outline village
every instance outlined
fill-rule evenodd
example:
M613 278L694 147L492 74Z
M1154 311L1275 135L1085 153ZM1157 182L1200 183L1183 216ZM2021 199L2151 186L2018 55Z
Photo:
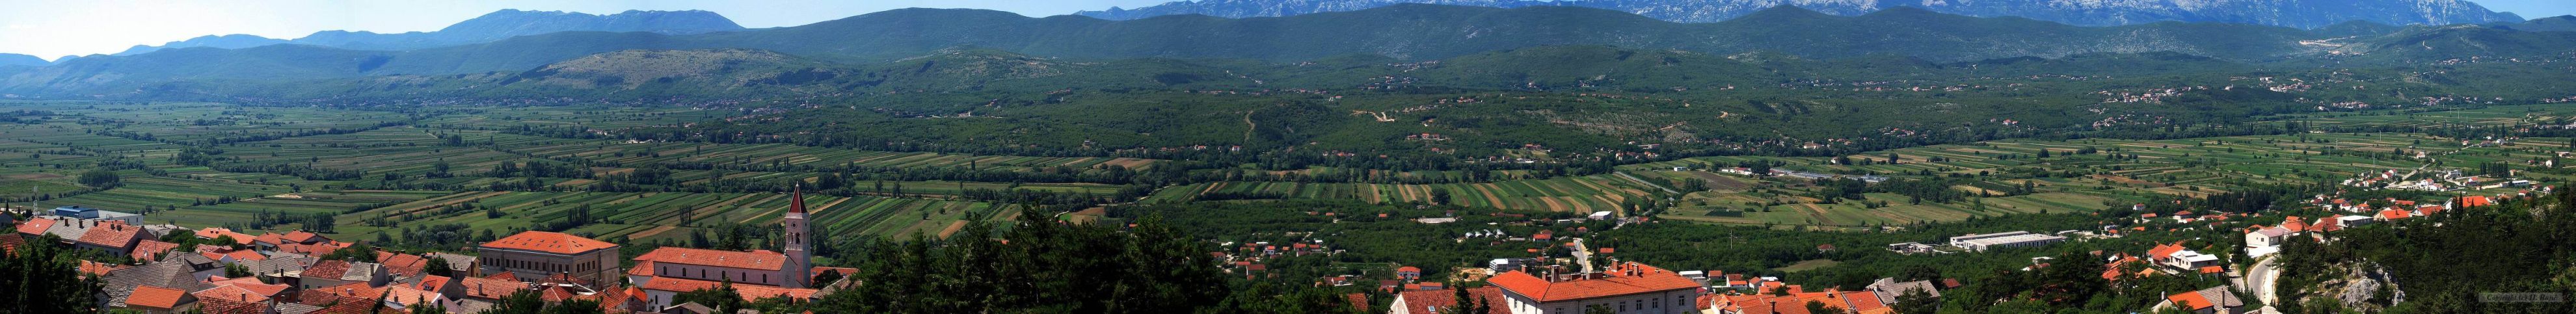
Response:
M1747 275L1713 270L1674 270L1611 257L1616 249L1585 247L1581 238L1545 231L1518 237L1495 231L1472 233L1467 237L1563 243L1550 249L1532 249L1533 256L1494 258L1484 268L1453 268L1451 279L1478 283L1424 281L1423 273L1443 270L1413 266L1396 267L1392 278L1376 279L1345 275L1320 278L1317 284L1337 286L1370 285L1394 299L1384 311L1393 314L1453 313L1459 305L1457 286L1476 286L1462 290L1489 313L1590 313L1585 310L1598 305L1618 313L1704 313L1713 314L1814 313L1818 310L1845 313L1894 313L1901 302L1937 302L1943 292L1973 284L1954 278L1881 278L1860 289L1812 288L1784 282L1780 277ZM2320 242L2334 241L2334 234L2350 228L2375 228L2383 223L2496 205L2500 201L2544 195L2548 188L2488 196L2464 196L2429 202L2388 199L2358 201L2322 195L2299 201L2314 209L2348 214L2322 217L2236 213L2147 213L2120 219L2127 227L2105 226L2098 230L2069 230L2041 233L2023 231L1959 235L1942 244L1892 243L1885 249L1901 254L2034 254L2019 249L2188 228L2226 231L2243 237L2172 241L2130 251L2097 250L2084 253L2101 261L2100 278L2116 286L2158 276L2202 277L2228 283L2166 294L2152 309L2204 313L2271 313L2270 307L2254 308L2248 304L2277 304L2275 281L2281 276L2275 258L2290 237L2306 237ZM1254 277L1264 272L1263 257L1339 253L1327 245L1300 243L1275 247L1265 244L1243 244L1236 252L1217 252L1233 260L1228 271ZM2051 256L2035 256L2019 271L2030 272L2052 266ZM1342 296L1363 311L1371 294L1353 293ZM1595 259L1608 264L1594 271ZM1829 244L1816 249L1834 250Z
M67 205L18 220L19 215L0 213L0 221L15 227L12 236L0 236L0 247L12 252L45 245L96 252L134 262L114 263L84 260L78 270L105 281L99 307L147 313L250 313L273 314L402 312L406 309L439 308L451 313L483 313L514 297L532 295L549 304L573 300L595 301L605 313L718 313L712 305L675 301L680 294L715 289L734 289L744 301L777 298L809 303L853 283L842 279L856 269L812 266L805 225L807 212L800 196L784 216L786 250L736 251L662 247L632 258L621 256L618 244L562 233L527 230L473 247L474 254L387 251L306 231L252 235L218 227L188 229L166 224L145 225L135 215ZM202 244L184 246L169 240Z
M474 246L472 254L387 251L304 231L245 233L218 227L189 229L167 224L146 224L136 215L76 206L61 206L45 212L0 216L17 235L0 238L10 252L40 245L97 252L122 259L83 261L79 271L104 278L103 307L154 313L347 313L430 305L454 313L478 313L525 292L551 302L586 299L613 313L710 313L710 305L674 301L679 294L724 287L736 290L745 301L778 297L807 303L857 283L839 280L857 269L813 266L808 250L802 194L783 216L785 251L732 251L665 246L631 258L620 256L618 244L563 233L526 231ZM1448 268L1396 266L1390 279L1345 275L1317 278L1316 284L1343 287L1371 284L1388 299L1388 313L1440 313L1458 303L1456 285L1494 313L1581 313L1596 306L1622 313L1804 313L1819 309L1859 313L1893 313L1898 303L1940 298L1943 291L1971 285L1954 278L1881 278L1860 289L1812 288L1784 282L1781 278L1710 270L1675 270L1620 259L1615 248L1585 246L1586 221L1608 221L1610 229L1652 222L1647 217L1621 217L1605 210L1580 217L1530 221L1571 227L1516 236L1497 229L1463 233L1456 241L1532 242L1548 244L1526 256L1497 256L1482 267ZM2298 201L2317 210L2344 214L2315 217L2242 213L2150 212L2144 203L2131 208L2142 213L2096 230L2022 231L1958 235L1941 244L1893 243L1884 249L1900 254L2006 254L2064 243L2180 229L2237 230L2242 239L2199 239L2161 243L2133 251L2097 250L2088 254L2102 260L2101 278L2113 284L2156 276L2200 276L2223 279L2231 284L2171 294L2158 306L2200 313L2248 313L2245 300L2276 301L2271 281L2279 275L2272 258L2292 236L2332 242L2337 231L2479 207L2554 192L2546 187L2491 196L2472 195L2427 202L2391 198L2357 200L2318 195ZM1214 253L1226 271L1254 279L1270 271L1263 262L1271 258L1345 253L1321 241L1289 243L1227 243ZM2022 272L2051 267L2050 257L2034 256ZM1369 293L1342 296L1359 309L1372 304ZM1425 271L1450 271L1453 282L1426 281ZM1415 223L1438 224L1459 221L1453 217L1414 218Z

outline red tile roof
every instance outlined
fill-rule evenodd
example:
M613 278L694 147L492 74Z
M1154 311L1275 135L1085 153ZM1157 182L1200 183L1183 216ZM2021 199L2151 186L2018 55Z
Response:
M528 288L530 284L514 280L471 277L464 277L457 284L461 293L468 297L486 299L501 299L517 292Z
M406 305L428 302L436 302L444 298L443 296L433 291L429 291L403 286L387 286L386 293L382 295L384 300Z
M259 253L257 251L244 249L246 250L237 250L209 251L199 253L210 259L223 260L228 258L234 261L257 261L266 260L266 256Z
M2494 203L2491 199L2485 196L2468 196L2459 198L2456 202L2459 204L2457 206L2461 208L2466 208L2493 205Z
M121 221L109 220L100 222L83 233L78 242L85 244L121 249L129 249L140 237L143 228L127 225Z
M265 302L253 303L237 302L219 299L200 299L198 304L197 311L207 314L263 314L270 313L270 304Z
M103 263L91 261L83 260L78 267L81 272L90 274L103 276L112 271L126 268L130 266Z
M27 234L41 234L45 233L47 229L58 223L56 220L44 218L32 218L25 221L20 222L16 227L18 233Z
M648 290L654 290L674 292L686 292L718 288L722 283L711 281L695 280L682 278L670 277L659 277L648 281L642 288Z
M2177 307L2186 310L2197 310L2210 307L2214 304L2196 292L2185 292L2183 293L2169 295L2166 299Z
M258 295L275 296L292 287L280 284L269 284L261 282L256 277L244 277L219 281L211 283L220 286L230 286L242 289Z
M298 243L311 243L317 241L326 241L330 239L323 237L317 234L308 232L301 230L295 230L280 236L283 240Z
M350 243L331 241L309 244L298 244L294 243L278 245L277 251L309 255L324 255L353 245Z
M1528 297L1538 302L1550 302L1699 288L1698 283L1669 271L1632 262L1615 267L1602 278L1551 282L1520 271L1515 271L1487 279L1489 283L1517 294Z
M1457 304L1456 291L1443 289L1441 290L1426 290L1406 291L1401 293L1396 297L1404 303L1403 313L1418 314L1440 314ZM1507 314L1511 313L1509 306L1500 306L1506 299L1497 287L1488 287L1467 289L1468 294L1477 299L1479 304L1491 304L1498 305L1490 307L1488 314Z
M155 256L173 249L177 248L178 244L153 240L141 240L136 243L129 256L137 260L159 260Z
M317 262L301 273L301 277L306 278L324 278L337 280L348 272L351 264L347 262L339 260L323 260Z
M199 291L190 294L201 300L222 300L249 303L265 302L270 298L269 294L265 294L234 285L225 285Z
M2376 217L2382 220L2394 220L2408 218L2412 217L2412 213L2408 211L2399 209L2389 209L2383 210Z
M385 266L394 273L405 277L416 276L425 270L426 262L428 260L418 255L404 254L399 254L379 251L379 262Z
M2175 241L2174 243L2168 244L2160 244L2148 251L2148 258L2159 260L2170 258L2170 255L2187 249L2180 245L2183 241Z
M579 254L599 250L617 248L615 244L567 234L541 231L526 231L487 243L482 244L481 248L494 249L509 249L564 254Z
M786 264L786 255L766 250L744 251L733 251L672 247L660 247L651 252L634 258L633 260L675 264L695 265L758 270L782 270Z
M241 245L250 245L257 237L239 233L229 229L214 227L201 228L195 232L196 236L206 239L216 239L222 237L228 237L233 240L234 244Z
M126 305L130 306L145 307L157 309L173 309L179 306L187 292L176 289L147 285L139 285L129 294L126 300Z
M450 277L435 275L425 275L417 284L412 286L419 289L431 291L441 291L453 279Z
M756 301L763 298L780 297L786 297L800 301L810 300L819 289L789 288L754 285L735 285L738 294L747 301Z
M273 245L286 244L290 242L285 241L281 235L274 233L264 233L254 238L253 242Z
M1880 302L1881 298L1874 292L1866 291L1845 293L1839 296L1849 304L1849 308L1855 311L1865 312L1886 309L1889 307L1885 304Z

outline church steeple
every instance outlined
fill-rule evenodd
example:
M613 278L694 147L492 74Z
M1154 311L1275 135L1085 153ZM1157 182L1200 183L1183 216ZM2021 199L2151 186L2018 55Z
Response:
M788 278L781 286L791 288L807 288L812 277L810 273L811 268L809 246L809 237L806 219L808 214L801 191L801 183L792 188L791 207L782 220L785 245L784 249L787 260L783 270Z

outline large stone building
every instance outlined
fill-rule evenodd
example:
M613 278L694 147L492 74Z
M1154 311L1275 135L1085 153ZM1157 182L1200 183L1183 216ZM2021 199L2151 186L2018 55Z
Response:
M816 268L811 266L808 248L810 243L801 188L792 195L791 207L782 220L784 253L766 250L734 251L671 247L662 247L633 259L638 262L626 272L627 283L640 288L645 306L653 308L669 306L675 296L681 293L710 288L729 281L746 299L780 296L806 300L820 291L812 281Z
M1589 307L1599 305L1620 314L1643 313L1700 313L1697 301L1704 292L1697 282L1671 271L1632 262L1616 264L1605 272L1543 278L1526 272L1514 271L1488 279L1489 283L1499 289L1511 314L1584 314Z
M617 279L620 256L618 245L568 234L538 231L526 231L477 246L481 271L487 274L495 274L506 271L516 276L522 281L537 281L556 274L562 274L585 281L584 285L597 286L601 283Z

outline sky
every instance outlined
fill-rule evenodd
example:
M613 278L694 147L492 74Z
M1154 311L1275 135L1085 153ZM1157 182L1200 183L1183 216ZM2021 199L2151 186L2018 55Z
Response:
M323 29L394 33L432 30L501 9L512 9L610 14L627 10L703 10L716 12L748 28L793 26L900 8L974 8L1007 11L1029 16L1065 15L1080 10L1099 10L1114 6L1133 8L1163 3L1171 0L514 0L446 0L424 1L339 0L0 0L0 52L33 55L50 60L63 56L114 53L139 44L153 45L207 35L247 34L284 39L298 38ZM2514 12L2528 18L2576 14L2576 0L2474 0L2492 10Z

